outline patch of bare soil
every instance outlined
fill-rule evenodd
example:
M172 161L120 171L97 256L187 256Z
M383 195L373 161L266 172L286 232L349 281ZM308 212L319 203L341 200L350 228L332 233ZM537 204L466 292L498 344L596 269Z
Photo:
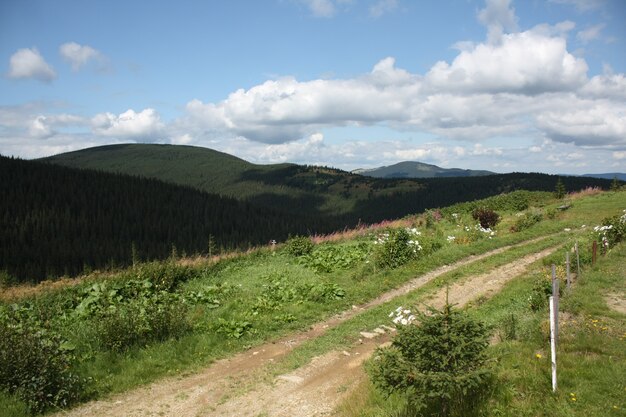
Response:
M165 379L144 387L106 399L92 402L58 414L66 416L305 416L319 416L330 415L336 406L364 376L361 365L381 343L388 342L393 329L383 326L361 333L362 340L348 351L333 351L314 359L307 365L269 382L265 380L265 366L286 356L291 350L305 341L318 337L327 330L365 310L379 305L422 286L428 282L454 269L499 253L512 247L505 247L479 255L469 257L452 265L442 267L416 278L399 288L386 293L368 303L344 312L314 326L308 330L274 342L262 345L228 359L218 361L199 373L191 375ZM461 305L479 296L489 297L509 280L522 273L529 264L552 252L553 248L514 261L487 274L471 278L450 287L449 302ZM445 300L445 290L438 290L429 301L429 305L440 308Z
M605 300L607 304L610 308L623 314L626 314L626 295L622 293L620 294L616 293L612 293L605 296Z

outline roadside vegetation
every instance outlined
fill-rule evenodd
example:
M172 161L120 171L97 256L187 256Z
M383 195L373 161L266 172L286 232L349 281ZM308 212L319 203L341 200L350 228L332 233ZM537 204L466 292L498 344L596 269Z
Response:
M584 276L563 299L562 308L582 323L601 324L612 331L582 334L596 330L579 325L571 326L572 340L585 336L587 349L597 353L588 360L606 361L606 354L622 359L624 327L617 314L604 311L596 293L607 288L623 292L623 271L617 266L624 261L622 218L626 204L623 192L588 191L564 196L570 207L562 211L563 200L556 200L552 193L521 191L407 217L401 221L325 237L295 236L282 245L262 248L251 253L219 260L202 259L189 262L174 255L167 261L140 263L115 275L87 277L73 284L20 297L18 291L7 292L0 306L0 411L13 416L28 415L54 410L154 381L161 377L195 371L213 361L306 328L337 313L362 304L420 274L473 255L513 244L524 244L446 275L420 290L392 302L408 304L430 288L441 287L467 275L557 244L569 249L576 241L581 249ZM504 341L487 349L487 356L498 380L487 404L504 411L485 415L536 415L539 409L520 404L521 414L505 414L522 397L537 397L548 377L545 335L542 273L527 280L516 279L500 294L463 312L486 323ZM297 366L317 354L354 341L354 331L389 319L390 303L367 310L297 349L273 371ZM406 399L397 393L386 398L366 382L353 396L361 411L342 410L348 415L391 415L406 406ZM606 255L592 268L589 248L595 239ZM589 402L590 407L600 406L594 397L582 397L582 388L572 385L576 400L564 404ZM611 368L613 378L625 374L622 365ZM575 363L581 348L573 347L570 361ZM603 269L614 272L596 280ZM617 340L603 343L609 335ZM603 346L594 347L598 337ZM530 307L535 294L540 298ZM626 406L615 399L617 408Z

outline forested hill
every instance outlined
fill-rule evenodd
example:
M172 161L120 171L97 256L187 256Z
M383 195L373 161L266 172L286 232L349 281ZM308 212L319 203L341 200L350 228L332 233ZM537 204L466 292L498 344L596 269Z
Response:
M324 220L258 207L235 199L202 192L195 189L168 184L158 180L69 168L45 163L0 157L0 269L20 281L36 281L64 274L74 275L88 269L127 265L132 261L131 248L135 248L140 259L163 259L170 255L173 245L181 254L207 253L211 236L214 249L244 247L265 243L272 239L283 240L291 233L326 232L332 228Z
M278 210L288 210L310 216L332 218L338 227L354 224L360 219L365 222L373 222L422 211L426 208L441 207L461 201L473 200L519 189L553 191L559 177L553 175L520 173L458 178L391 179L366 177L331 168L290 164L256 165L230 155L201 147L147 144L105 145L42 159L47 162L81 168L87 168L153 178L247 201L256 206L262 206ZM578 190L587 186L608 187L611 182L593 178L561 177L567 190Z
M148 178L149 171L135 172L138 176L67 167L56 164L0 157L0 274L4 271L21 281L36 281L65 274L74 275L84 270L127 265L132 261L132 247L141 260L166 258L175 246L180 254L207 254L210 240L216 249L245 248L275 239L282 242L288 235L326 233L363 223L373 223L464 201L470 201L520 189L553 191L560 177L568 191L579 190L588 186L610 187L611 181L585 177L561 177L542 174L511 174L464 178L400 179L381 179L365 177L327 168L290 165L257 166L227 155L192 147L136 145L130 147L138 160L110 158L109 147L92 149L85 153L103 152L103 158L92 157L94 168L114 167L116 163L126 171L143 166L161 167L171 178ZM215 178L241 191L237 198L204 192L190 184L198 178ZM193 155L196 151L214 156L212 163ZM147 149L146 161L139 157L142 149ZM123 151L124 147L114 147L114 152Z

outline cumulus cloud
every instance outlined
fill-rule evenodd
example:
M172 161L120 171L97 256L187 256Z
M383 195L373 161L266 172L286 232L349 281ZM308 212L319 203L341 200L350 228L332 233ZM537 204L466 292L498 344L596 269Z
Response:
M75 42L70 42L60 45L59 51L61 55L71 66L73 71L77 71L89 62L89 61L102 59L102 54L92 47L85 45L81 45Z
M499 43L505 30L509 32L514 32L518 30L517 19L514 9L511 4L511 0L486 0L486 7L478 12L478 20L488 28L488 37L489 43L494 44Z
M503 35L499 45L479 44L474 49L463 51L449 64L444 61L437 62L425 77L436 90L500 92L509 92L531 94L570 89L582 85L585 81L588 68L584 60L575 57L567 51L565 39L558 37L551 37L532 31Z
M17 50L10 58L8 77L15 79L35 79L44 82L50 82L56 78L56 73L53 68L49 65L41 55L37 48L26 48Z
M164 125L161 121L159 114L153 109L149 108L137 113L131 109L118 115L110 113L101 113L95 116L91 120L92 130L96 135L126 139L140 139L148 141L157 141L163 133Z
M578 108L561 108L539 114L537 118L538 127L544 131L551 138L556 141L574 144L578 146L588 147L600 146L609 148L626 146L626 105L603 100L591 102L580 101L576 103Z

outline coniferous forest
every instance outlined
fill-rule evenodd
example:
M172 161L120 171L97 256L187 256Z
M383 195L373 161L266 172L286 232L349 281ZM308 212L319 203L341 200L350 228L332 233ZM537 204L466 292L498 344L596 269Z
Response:
M336 212L321 209L316 203L329 197L321 190L313 190L307 194L289 195L264 194L242 199L208 193L195 188L167 183L156 179L68 167L37 161L28 161L0 156L0 272L17 282L35 282L64 275L73 276L89 270L128 266L135 260L165 259L175 251L180 255L208 254L210 246L213 252L235 249L244 249L274 240L283 241L291 235L323 234L364 223L373 223L459 202L474 200L521 189L553 191L559 177L545 174L506 174L481 177L420 179L411 189L394 190L400 180L368 178L346 173L339 175L343 185L333 198L341 198L346 210ZM577 190L589 186L609 187L611 181L584 177L561 177L567 190ZM350 194L353 187L368 188L366 196L356 198ZM285 178L267 178L263 181L281 183ZM296 166L296 171L308 168Z

